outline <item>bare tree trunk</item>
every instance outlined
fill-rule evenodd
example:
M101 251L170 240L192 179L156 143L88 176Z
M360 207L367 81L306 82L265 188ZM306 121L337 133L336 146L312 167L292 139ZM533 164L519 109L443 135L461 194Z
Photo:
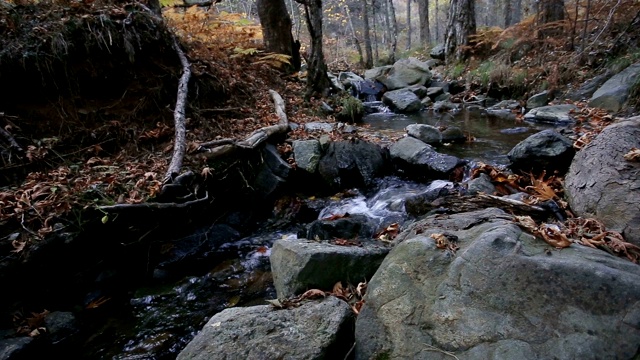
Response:
M506 28L512 25L512 11L511 0L504 0L504 27Z
M440 29L439 12L439 5L438 0L435 0L435 20L434 18L435 24L435 41L437 44L440 40L440 34L439 27Z
M327 68L324 57L323 51L322 8L322 0L296 0L304 5L305 9L305 15L308 29L311 39L311 53L309 58L305 98L308 102L313 96L318 96L323 97L327 95L330 88L330 81L327 74Z
M391 32L390 36L391 44L391 48L390 52L389 59L391 63L395 63L395 60L397 48L398 28L395 10L394 5L392 0L388 0L389 16L391 20Z
M425 47L429 47L430 43L430 32L428 0L418 0L419 15L420 23L420 41L421 45Z
M586 47L586 43L587 35L586 37L587 30L587 26L589 21L591 5L591 0L587 0L587 4L584 21L583 29L582 33L581 46L583 52Z
M371 39L371 35L369 23L369 8L366 0L363 3L363 7L362 14L363 14L364 30L365 50L366 56L366 68L373 68L373 55Z
M564 20L565 11L564 4L564 0L543 0L538 3L537 24L539 26L559 21ZM549 36L554 36L561 33L561 27L555 27L553 28L547 28L539 31L539 37L542 38Z
M469 44L469 36L476 33L476 26L474 0L452 0L450 6L448 17L447 28L445 39L445 58L447 63L452 63L462 61L467 58L468 52L466 48Z
M407 39L406 50L410 50L411 48L412 35L411 14L411 4L412 0L407 0L407 11L406 15L407 27Z
M364 68L365 67L365 63L363 55L363 53L361 45L354 28L350 10L348 5L345 5L344 8L347 15L348 24L352 34L353 39L359 58L359 62L360 66Z
M520 22L522 17L522 0L511 0L509 1L513 1L513 7L512 24L516 24Z
M372 0L372 8L373 30L373 34L374 58L374 64L376 64L379 62L378 35L377 28L376 23L377 25L376 14L376 0Z
M257 0L257 8L263 33L264 44L267 51L291 56L291 67L288 71L299 71L301 63L298 44L295 43L291 32L292 24L284 0Z

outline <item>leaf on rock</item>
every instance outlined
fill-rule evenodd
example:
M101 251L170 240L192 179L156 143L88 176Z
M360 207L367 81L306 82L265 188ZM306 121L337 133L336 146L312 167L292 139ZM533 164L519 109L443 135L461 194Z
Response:
M632 148L628 153L624 155L625 160L630 161L634 161L636 162L640 161L640 149L636 148Z

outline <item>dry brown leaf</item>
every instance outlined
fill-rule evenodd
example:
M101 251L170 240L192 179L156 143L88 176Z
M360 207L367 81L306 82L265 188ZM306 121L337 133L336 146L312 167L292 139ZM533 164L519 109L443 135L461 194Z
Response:
M447 246L449 242L446 236L442 234L435 233L430 235L431 238L435 240L436 246L440 249L445 249Z
M628 153L624 155L625 160L630 161L640 161L640 149L636 148L632 148Z
M322 297L322 298L326 297L327 294L323 291L318 289L312 289L308 290L300 296L300 300L307 299L316 299Z
M551 224L544 224L540 226L540 231L538 232L546 242L550 245L555 247L559 249L571 246L572 241L567 238L567 237L557 225Z

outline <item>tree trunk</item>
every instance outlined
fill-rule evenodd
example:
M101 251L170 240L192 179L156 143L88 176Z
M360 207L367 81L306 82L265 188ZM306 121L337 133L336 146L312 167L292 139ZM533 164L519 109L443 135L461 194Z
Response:
M407 0L407 11L406 15L407 27L407 39L406 50L410 50L411 48L412 33L411 18L411 4L412 0Z
M395 10L392 0L388 0L387 4L388 10L388 19L390 19L389 37L390 41L390 48L389 61L391 64L395 63L395 60L397 48L398 28Z
M428 0L418 0L418 5L420 25L420 44L426 48L430 47L430 32Z
M377 25L376 27L377 22L376 15L376 0L372 0L372 4L371 9L372 9L373 29L373 36L374 58L374 64L378 64L379 60L378 38Z
M305 14L308 30L311 40L311 53L309 57L305 98L307 101L314 96L325 97L328 93L331 85L327 73L327 66L325 62L323 51L322 13L322 0L295 0L304 4L305 10Z
M363 11L362 9L364 28L364 39L365 43L366 63L365 61L366 68L373 68L373 55L371 39L371 35L369 21L369 8L366 0L363 3Z
M513 1L512 22L512 24L516 24L520 22L522 17L522 0L511 0L509 1Z
M347 19L349 27L351 31L353 39L359 58L359 62L360 66L364 68L365 64L361 45L354 28L350 10L348 5L345 5L344 8L347 15Z
M513 24L512 15L512 11L511 0L504 0L504 16L505 14L504 21L504 27L506 28L512 25Z
M438 43L440 42L440 33L439 29L440 27L439 14L440 10L439 9L439 5L438 0L435 0L435 20L434 18L435 24L435 42Z
M284 0L257 0L257 8L263 33L263 39L266 51L274 53L283 54L291 56L291 67L287 70L292 71L298 71L301 64L299 50L299 45L294 41L291 30L292 28L292 22L286 7Z
M538 3L537 22L538 26L540 26L554 22L564 20L565 9L564 6L564 0L543 0ZM549 36L555 36L561 34L562 30L562 26L556 26L558 27L545 28L538 32L539 38L543 38Z
M448 64L465 60L468 55L469 36L476 34L475 5L475 0L451 0L448 17L445 41L445 59Z

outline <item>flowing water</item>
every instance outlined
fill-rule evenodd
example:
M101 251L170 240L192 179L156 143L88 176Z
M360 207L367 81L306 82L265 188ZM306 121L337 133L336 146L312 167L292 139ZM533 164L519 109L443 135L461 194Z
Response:
M84 345L99 350L84 355L93 358L134 359L172 359L193 337L211 316L228 307L264 304L266 299L275 298L268 257L275 240L285 237L295 237L296 229L257 234L219 247L220 261L212 266L210 271L204 274L194 274L172 284L152 284L135 292L129 302L129 306L103 321L103 325L96 328L96 335ZM364 120L371 130L402 134L407 124L422 123L438 126L457 126L476 141L439 147L438 151L464 158L499 165L508 163L506 155L510 149L520 141L544 128L538 125L491 118L464 111L454 115L426 113L408 116L389 113L370 114ZM408 219L404 209L404 201L408 196L443 186L452 186L451 182L436 180L429 184L411 182L394 177L380 179L376 188L365 191L354 191L355 195L347 198L328 200L329 205L320 211L318 218L322 219L337 214L364 214L378 222L380 228L392 223L402 224Z

